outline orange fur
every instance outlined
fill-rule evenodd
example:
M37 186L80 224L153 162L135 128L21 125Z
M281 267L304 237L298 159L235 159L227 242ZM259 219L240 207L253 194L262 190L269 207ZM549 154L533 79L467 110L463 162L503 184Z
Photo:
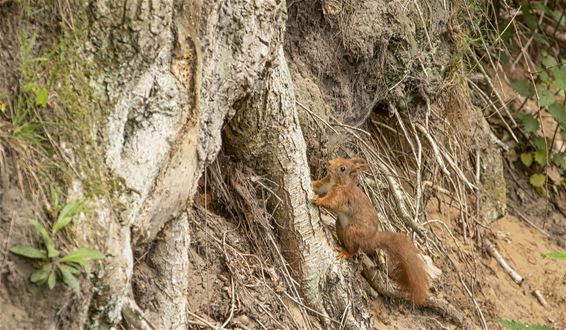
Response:
M373 254L376 248L384 249L392 258L398 262L400 267L398 271L392 273L392 277L409 293L411 301L417 305L425 304L428 294L428 283L423 263L417 254L417 250L408 236L399 233L384 231L379 231L379 218L370 199L356 184L355 180L360 170L367 168L367 163L361 158L344 159L338 158L329 162L329 168L327 176L320 180L316 180L312 182L315 193L322 196L316 196L313 200L314 204L325 208L337 215L336 226L337 235L344 245L344 249L340 250L338 258L345 259L356 254L359 249L369 254Z

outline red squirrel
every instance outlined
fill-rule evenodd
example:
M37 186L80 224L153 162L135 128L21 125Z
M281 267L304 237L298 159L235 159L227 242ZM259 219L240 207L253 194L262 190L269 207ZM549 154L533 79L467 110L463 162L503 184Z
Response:
M409 293L410 300L416 305L423 305L427 299L428 293L428 283L424 264L417 254L417 250L408 235L387 231L379 231L379 217L370 199L356 184L356 178L360 171L368 167L366 161L360 158L353 158L349 159L337 158L329 162L328 174L320 180L312 181L313 188L317 196L312 200L315 205L323 207L337 215L336 232L338 237L345 247L339 249L338 259L346 259L354 255L360 250L368 254L373 254L377 248L385 250L389 256L399 263L400 269L392 273L392 277L403 289Z

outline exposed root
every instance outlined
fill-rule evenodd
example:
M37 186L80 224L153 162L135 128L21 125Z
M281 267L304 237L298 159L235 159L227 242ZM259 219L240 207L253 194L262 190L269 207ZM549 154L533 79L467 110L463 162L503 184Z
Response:
M127 299L123 305L122 314L129 325L135 329L140 330L157 330L151 323L145 315L143 311L137 305L133 299Z
M395 289L389 284L388 284L384 274L380 272L370 258L365 255L362 255L363 274L372 288L378 292L379 294L390 298L399 299L407 299L407 296L403 293ZM464 314L447 301L430 296L423 307L430 309L443 317L447 317L463 329L472 329L471 325Z

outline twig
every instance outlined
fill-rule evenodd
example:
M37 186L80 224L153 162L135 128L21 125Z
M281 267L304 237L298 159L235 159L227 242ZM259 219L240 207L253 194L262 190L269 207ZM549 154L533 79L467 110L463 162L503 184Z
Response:
M362 133L363 133L369 137L371 137L371 133L363 129L353 126L345 124L333 117L330 118L337 123L336 124L336 125L341 127L350 129L358 131Z
M306 111L312 116L319 120L327 126L336 134L338 134L338 133L330 124L317 114L311 110L307 107L302 104L298 101L295 101L297 105L298 105Z
M482 74L486 77L486 80L491 89L494 93L501 104L503 108L503 109L515 127L517 126L517 124L513 117L510 113L508 108L503 100L503 99L499 93L495 88L489 76L481 64L479 60L476 55L472 52L472 57L475 61ZM514 140L518 143L518 139L517 138L511 130L510 133Z
M488 329L487 323L484 316L482 311L476 299L475 298L473 293L469 289L462 278L460 273L458 273L459 279L462 285L468 294L471 298L474 305L479 318L482 325L482 328L486 330Z
M419 13L419 16L423 25L423 29L425 32L426 37L430 48L428 49L432 50L433 48L433 47L430 36L428 32L428 31L425 20L416 0L413 1L418 13Z
M209 327L216 330L219 330L220 328L212 324L205 319L190 311L187 311L188 314L200 322L201 322L201 324Z
M485 93L473 80L469 79L468 80L469 84L478 92L480 98L489 106L493 109L503 123L506 129L509 133L514 139L515 141L519 141L518 140L513 130L503 116L500 110L489 98ZM489 77L484 77L484 81L488 81ZM515 127L517 126L515 122Z
M546 300L542 294L539 289L535 289L532 293L537 299L542 306L546 307L548 304Z
M438 146L432 137L426 130L423 126L417 123L416 122L415 126L427 139L433 150L433 153L438 164L442 172L448 177L450 177L450 173L446 167L443 159L439 150Z
M478 316L482 325L482 328L487 330L488 329L486 321L480 306L474 296L473 292L469 290L463 279L461 274L456 263L453 259L450 254L448 254L444 248L440 248L435 242L434 240L430 240L437 250L443 254L449 261L452 267L456 273L462 286L471 299L473 303ZM437 221L441 224L446 228L447 232L452 238L454 242L458 249L456 250L460 253L460 257L464 260L466 260L464 257L463 252L456 239L449 230L448 226L441 221ZM430 232L434 234L434 230Z
M481 159L480 150L476 149L475 157L475 161L476 171L475 176L476 184L480 185L481 175ZM481 196L479 188L475 193L476 205L475 214L476 212L476 223L480 224L482 218L480 215L480 204ZM481 226L476 226L476 243L479 247L481 243Z
M152 324L146 317L140 307L131 299L127 299L123 307L122 312L124 318L129 325L136 329L141 330L157 330Z
M520 219L524 221L532 227L544 235L549 238L552 236L532 222L524 215L519 211L511 204L509 204L508 207L510 208L511 212L517 215Z
M453 194L448 190L438 185L433 184L431 181L425 180L427 181L423 181L424 186L430 187L431 188L435 190L452 198L452 196Z
M344 328L345 324L346 316L351 306L351 301L349 301L348 304L345 309L342 316L340 324L339 330L342 330Z
M489 254L496 259L496 260L505 271L513 280L515 282L520 285L524 280L522 276L518 274L515 270L512 269L492 243L486 238L483 242L483 244L486 248Z
M460 179L469 189L473 191L478 189L475 185L470 182L464 174L463 172L452 158L450 155L450 153L442 151L442 154L454 171Z
M220 328L222 329L226 328L225 327L230 321L232 319L235 305L235 296L236 294L234 288L234 281L232 276L230 277L231 281L231 305L229 317L226 320L221 326Z
M414 221L417 221L420 213L420 207L422 199L423 184L422 181L422 144L413 125L413 129L415 140L417 145L416 166L417 164L416 173L416 183L415 204L416 202L415 211L415 216Z
M284 294L290 299L297 304L308 310L313 313L317 315L325 318L336 324L340 324L342 323L332 318L327 315L320 312L305 305L300 301L298 301L293 297L286 292Z

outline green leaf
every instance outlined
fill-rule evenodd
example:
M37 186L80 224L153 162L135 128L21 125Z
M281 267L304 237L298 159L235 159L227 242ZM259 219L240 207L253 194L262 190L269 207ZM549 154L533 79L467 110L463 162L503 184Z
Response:
M529 81L525 80L517 80L512 83L511 86L519 95L526 97L532 97L534 94L534 90L532 85Z
M52 263L48 262L43 265L40 269L31 274L30 280L32 283L36 283L40 282L45 281L47 280L52 268Z
M532 36L535 41L542 44L546 46L550 46L550 45L545 35L542 34L538 32L534 32Z
M557 330L554 328L543 325L537 324L532 324L524 323L512 320L507 320L501 319L503 320L498 320L498 322L508 329L519 330Z
M69 266L61 265L59 268L60 273L64 283L71 287L77 295L80 295L80 285L76 278L75 277L71 272L68 267Z
M557 251L559 252L541 253L541 256L545 258L548 257L555 258L553 259L560 260L566 260L566 251Z
M66 263L61 265L69 268L67 269L73 274L77 274L81 272L80 267L82 267L78 264L74 263Z
M538 164L543 165L546 163L546 154L545 150L536 150L534 154L534 159Z
M47 105L48 99L48 92L46 88L43 87L36 91L35 96L35 105L40 107L44 107Z
M552 69L552 72L554 76L554 83L557 88L563 91L566 91L566 66L564 65L561 67L556 67Z
M566 171L566 152L561 152L563 153L555 153L553 157L553 162L560 168L565 171Z
M505 53L502 52L499 57L499 62L502 64L508 64L509 62L509 56Z
M47 256L51 258L59 256L59 251L56 249L53 241L49 234L45 228L41 223L34 219L30 219L29 221L35 228L42 238L47 249Z
M520 159L523 164L527 167L530 167L533 161L533 157L532 153L528 152L529 153L525 152L520 155Z
M529 182L530 182L532 186L537 187L543 187L546 179L545 175L537 173L531 175Z
M562 11L558 10L552 10L550 11L550 15L556 22L560 21L560 25L565 26L566 26L566 23L564 19L560 19L562 18Z
M537 3L539 2L534 3L534 1L532 4L533 8L541 10L545 12L545 14L550 15L550 9L542 3Z
M526 113L519 113L519 118L521 121L526 132L534 132L538 130L539 128L539 123L536 118L530 114Z
M555 97L553 93L548 90L544 88L539 88L537 89L539 98L539 102L538 102L540 107L545 107L555 102Z
M56 188L52 185L50 186L51 194L51 201L55 210L55 212L59 212L60 210L60 203L58 194Z
M61 262L68 263L78 263L84 266L88 264L92 260L101 260L105 258L104 254L96 250L85 248L81 248L71 252L61 259Z
M29 258L34 259L46 259L47 255L46 251L33 248L29 247L13 246L15 247L10 248L10 252Z
M554 103L548 107L549 112L556 121L563 126L566 125L566 111L560 102L556 102Z
M542 61L541 61L544 66L548 68L553 67L558 65L558 63L555 57L547 54L542 58Z
M37 84L36 84L32 82L25 84L22 89L25 93L37 90Z
M531 9L529 4L528 3L524 3L521 7L522 14L522 19L529 28L533 32L537 30L538 25L537 20L535 16L531 14L530 9Z
M551 80L549 74L541 68L540 67L538 71L541 72L538 75L538 79L543 82L545 83L549 83Z
M47 282L49 289L53 289L56 283L56 272L51 272L48 277Z
M544 137L536 136L531 141L536 150L546 150L546 141Z
M53 232L54 234L61 229L68 225L75 216L75 215L79 213L82 208L82 202L79 200L75 200L65 205L65 206L60 213L56 221L53 226Z

